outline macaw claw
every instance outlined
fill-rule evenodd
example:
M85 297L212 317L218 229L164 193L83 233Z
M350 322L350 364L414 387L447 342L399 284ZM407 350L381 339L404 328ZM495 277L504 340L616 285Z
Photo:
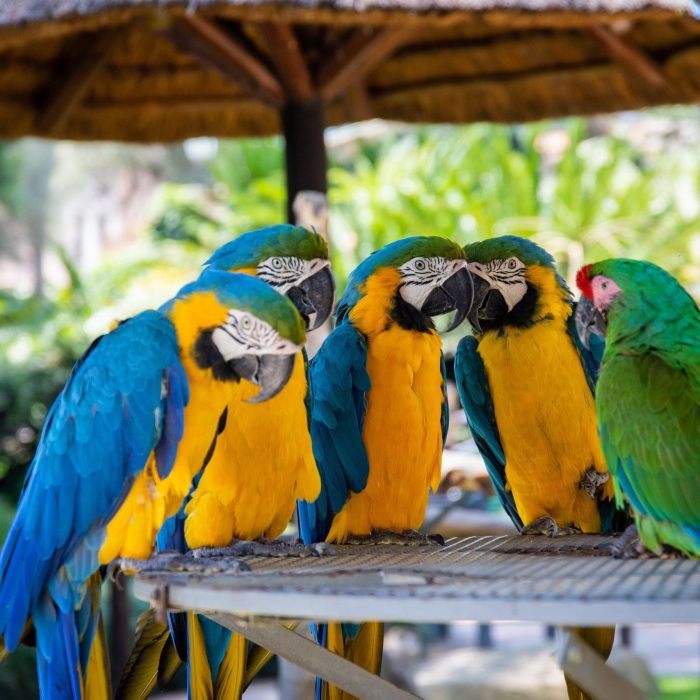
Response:
M223 547L201 547L190 551L187 555L197 559L201 558L234 557L252 556L263 557L303 557L334 555L335 551L332 546L323 542L306 545L299 541L293 542L261 538L257 540L234 540L230 545Z
M185 554L178 552L163 552L153 556L148 560L142 560L126 558L115 560L110 566L110 576L119 571L129 574L139 574L151 572L170 572L211 573L226 573L251 571L251 567L246 562L237 560L215 561L200 560L190 556L189 552Z
M595 467L591 466L584 473L579 483L579 489L583 490L592 500L597 500L598 489L610 480L609 474L596 471Z
M572 535L581 533L580 529L573 527L559 527L554 519L550 516L542 516L523 528L519 534L526 536L529 535L544 535L552 538L562 536Z
M306 545L307 548L312 555L320 557L325 556L334 556L336 552L335 548L331 544L324 542L319 542Z
M406 546L411 545L418 545L443 546L446 544L443 536L436 533L426 534L414 529L408 529L401 532L395 532L391 530L383 529L376 530L369 535L352 535L346 540L345 544L358 545L389 545L389 544Z
M609 552L613 558L620 559L638 558L646 549L641 544L636 526L633 524L626 528L624 532L617 538L609 542L606 542L596 546L596 549Z

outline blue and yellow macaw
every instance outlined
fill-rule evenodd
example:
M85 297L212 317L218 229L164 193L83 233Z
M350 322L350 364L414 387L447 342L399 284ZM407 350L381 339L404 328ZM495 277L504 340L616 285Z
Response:
M75 366L70 378L49 412L35 456L28 473L16 515L0 554L0 631L7 651L15 650L30 620L36 631L37 665L41 697L48 700L110 697L108 681L92 679L87 660L103 658L90 650L99 618L99 567L121 556L147 559L162 522L177 510L214 439L217 422L239 379L253 380L261 386L256 400L274 397L289 379L296 355L305 341L304 323L291 301L252 277L209 271L187 287L159 311L146 311L120 324L112 332L97 339Z
M392 539L385 531L402 532L417 542L415 530L423 523L429 490L438 488L448 413L442 344L430 318L457 308L453 327L462 321L470 308L472 287L463 251L456 243L437 237L411 237L391 243L369 257L354 270L337 308L337 325L310 364L314 397L311 425L313 446L322 481L321 495L314 503L298 503L301 538L306 542L344 542L357 536L379 535L384 541ZM376 622L360 626L332 624L317 630L317 640L332 650L378 674L381 663L383 626ZM341 692L320 682L316 687L319 696Z
M232 541L279 537L290 521L297 499L313 501L320 492L320 479L313 455L308 425L309 396L304 355L299 352L290 381L276 397L261 404L248 402L256 387L243 381L227 405L214 450L190 497L177 516L167 522L158 537L159 549L183 551L189 548L228 546ZM288 296L312 330L326 321L332 309L334 289L326 243L319 235L298 226L280 225L245 233L218 249L206 264L208 268L254 275ZM200 615L170 615L171 637L182 661L188 663L188 685L190 698L236 698L242 694L246 681L256 670L247 664L247 641ZM132 660L120 681L120 698L145 697L158 682L164 686L177 668L166 630L149 611L141 621ZM269 657L258 651L257 665Z
M594 390L604 344L597 339L586 349L576 333L571 294L564 280L558 275L553 258L535 243L519 237L503 236L467 245L465 249L474 283L474 304L468 317L475 334L462 339L456 352L455 369L458 390L474 440L482 456L499 499L517 528L524 534L606 533L623 524L624 516L615 507L612 487L597 431ZM577 630L604 654L610 653L615 629L592 628L587 631Z

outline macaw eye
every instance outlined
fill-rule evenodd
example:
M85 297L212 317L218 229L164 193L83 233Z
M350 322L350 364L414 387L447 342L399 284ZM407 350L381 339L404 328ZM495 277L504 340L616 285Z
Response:
M601 288L603 291L607 290L608 286L608 282L606 281L607 282L602 282L601 287Z
M416 260L414 265L416 270L419 271L424 271L426 268L426 264L424 260L419 259L417 260Z
M272 258L271 260L271 264L274 269L278 270L282 269L283 265L283 263L282 259L277 257L278 258Z
M513 270L515 270L517 266L517 262L515 258L510 258L508 262L508 269Z
M248 316L243 316L240 321L241 328L244 330L249 330L252 328L253 324L252 319Z

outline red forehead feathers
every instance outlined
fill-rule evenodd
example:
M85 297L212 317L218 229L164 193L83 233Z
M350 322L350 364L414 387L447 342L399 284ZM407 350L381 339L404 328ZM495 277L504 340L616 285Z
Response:
M576 283L582 294L592 300L593 296L591 281L591 271L592 265L589 264L582 267L578 272L576 276Z

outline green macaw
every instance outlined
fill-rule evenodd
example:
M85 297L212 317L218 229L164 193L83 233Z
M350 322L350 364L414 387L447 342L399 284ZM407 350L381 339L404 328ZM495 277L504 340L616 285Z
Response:
M601 441L612 478L618 504L629 503L632 507L641 543L649 550L659 553L669 546L689 556L700 556L700 509L697 504L700 491L700 311L696 303L673 276L652 263L627 259L609 259L581 268L576 279L583 296L577 314L577 325L583 341L587 343L591 332L605 335L606 343L597 390L596 405ZM619 554L628 551L632 530L620 543Z

